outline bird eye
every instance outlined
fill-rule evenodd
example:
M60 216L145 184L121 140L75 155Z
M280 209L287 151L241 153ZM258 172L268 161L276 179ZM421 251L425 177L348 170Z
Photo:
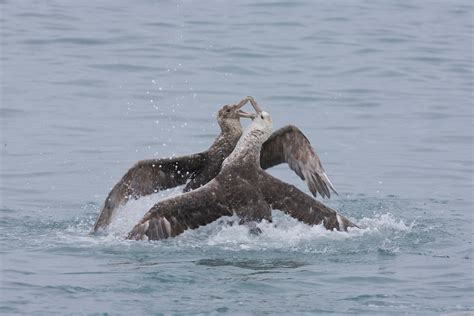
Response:
M228 113L232 110L229 109L227 109L226 112Z
M264 118L262 113L260 117L262 118L260 119L264 119Z

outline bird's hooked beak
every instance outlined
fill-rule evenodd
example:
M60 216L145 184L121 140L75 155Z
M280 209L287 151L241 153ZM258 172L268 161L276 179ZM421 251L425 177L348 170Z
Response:
M256 116L262 112L262 110L252 96L248 96L245 98L236 105L239 110L238 113L239 116L242 117L254 119ZM255 110L257 114L245 112L239 109L243 107L243 106L249 102L249 101Z
M257 114L263 113L262 112L262 110L257 103L253 98L254 97L248 97L251 104L255 110Z
M253 113L249 113L241 110L238 110L237 114L240 116L238 117L249 118L253 120L257 115Z

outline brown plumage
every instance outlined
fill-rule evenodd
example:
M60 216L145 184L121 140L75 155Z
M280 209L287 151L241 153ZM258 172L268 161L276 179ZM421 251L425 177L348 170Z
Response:
M206 184L220 172L222 163L234 149L243 132L242 126L240 122L240 117L251 117L252 115L240 110L249 100L257 111L258 106L252 97L246 97L236 105L224 105L218 112L217 119L222 131L208 150L197 154L175 158L143 160L135 164L114 187L109 194L94 226L94 232L100 228L108 225L118 207L124 204L130 199L134 199L166 189L186 184L183 192L188 192ZM330 190L336 192L325 172L318 157L307 138L296 126L288 125L274 132L261 148L261 168L266 169L282 163L288 163L289 167L303 180L307 182L310 192L316 197L318 192L322 197L330 198Z
M151 240L163 239L179 235L187 229L193 229L210 223L221 217L236 214L240 217L242 223L272 219L271 209L278 209L303 222L311 225L322 224L328 229L347 230L348 227L357 227L352 222L332 209L315 200L291 185L285 183L273 177L263 170L260 165L262 144L271 134L271 118L266 112L258 112L257 116L238 142L234 150L222 164L222 169L215 178L205 185L193 191L163 200L153 206L135 226L129 234L127 238L139 240L146 237Z
M163 190L186 184L184 192L190 191L204 185L216 176L220 170L222 162L232 151L242 134L243 129L240 121L240 117L251 117L251 115L240 110L250 99L246 98L237 104L224 106L219 109L217 117L221 132L208 150L200 153L175 158L153 159L139 161L131 168L113 188L107 197L94 226L94 232L110 223L112 218L118 207L124 204L130 199L134 199Z
M301 179L306 181L311 192L316 197L318 192L322 197L330 198L330 190L337 194L337 193L331 182L326 174L324 169L318 156L315 152L306 136L295 126L291 125L282 128L274 132L270 137L262 146L260 162L263 170L279 164L286 162L290 167Z

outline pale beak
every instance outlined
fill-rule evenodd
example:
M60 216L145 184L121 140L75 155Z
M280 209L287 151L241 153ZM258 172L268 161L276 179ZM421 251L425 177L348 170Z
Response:
M242 100L237 104L236 103L236 108L239 109L241 108L250 101L251 104L257 113L257 115L249 113L239 110L238 113L240 117L244 117L253 119L259 114L263 111L262 110L252 96L248 96Z
M253 119L256 118L257 115L253 113L243 112L245 111L240 110L238 111L237 112L237 113L239 116L240 117Z
M251 97L247 97L243 99L237 104L236 103L236 108L239 109L243 107L243 106L249 102Z
M257 103L252 97L248 97L251 104L254 108L258 115L259 114L263 111L262 110Z

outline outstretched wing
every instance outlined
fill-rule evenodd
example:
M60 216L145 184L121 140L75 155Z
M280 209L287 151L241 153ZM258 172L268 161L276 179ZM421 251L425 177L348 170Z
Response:
M345 217L306 194L289 184L283 182L262 171L259 176L259 185L266 201L274 209L281 210L296 219L310 225L317 225L322 223L326 229L331 230L336 229L344 232L349 227L358 227Z
M148 195L163 190L185 184L188 179L198 170L204 166L206 161L206 152L192 155L165 159L157 159L143 160L136 163L122 178L113 188L107 197L101 212L94 226L94 232L110 223L112 217L119 206L124 204L131 198L136 199L142 196Z
M201 188L174 197L163 200L153 206L152 208L132 230L128 235L128 239L142 240L147 236L149 240L158 240L176 236L188 229L194 229L212 222L223 216L228 216L233 215L232 211L222 203L223 199L222 192L216 180L213 180Z
M292 125L288 125L274 132L266 142L262 146L260 162L263 169L266 169L278 164L286 162L290 167L301 179L306 181L310 191L316 197L318 192L323 197L330 198L331 193L330 190L337 194L335 189L325 171L317 154L316 154L309 141L301 131L296 127Z

